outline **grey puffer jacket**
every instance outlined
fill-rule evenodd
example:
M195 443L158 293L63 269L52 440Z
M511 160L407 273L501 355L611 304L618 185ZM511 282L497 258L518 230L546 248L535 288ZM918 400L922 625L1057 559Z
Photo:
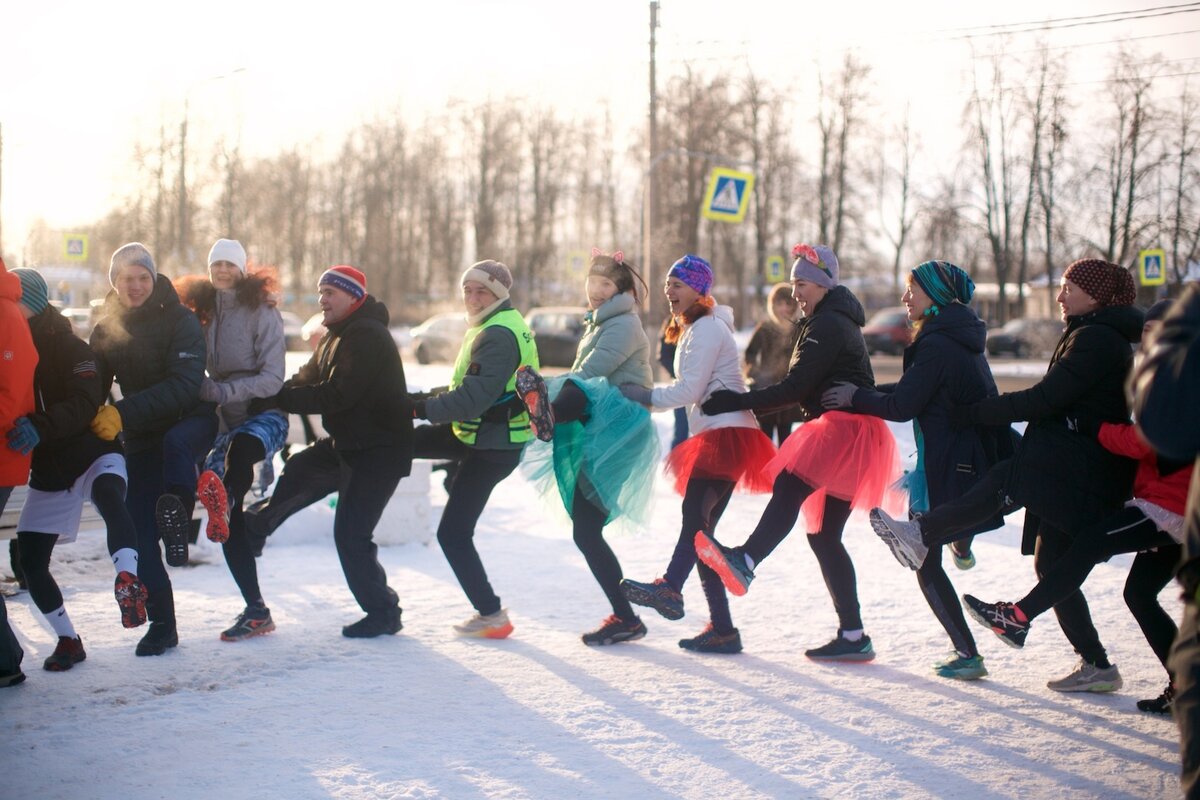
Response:
M582 378L606 377L611 385L635 384L648 388L653 387L653 377L650 365L650 346L636 309L636 300L631 293L620 293L609 299L599 308L587 313L584 318L585 332L580 342L571 372Z
M207 350L207 374L201 388L201 399L218 402L222 430L233 430L248 418L247 407L251 399L272 397L282 388L285 375L285 355L286 349L282 318L279 310L269 303L261 302L252 306L240 301L234 289L216 291L214 308L204 327Z

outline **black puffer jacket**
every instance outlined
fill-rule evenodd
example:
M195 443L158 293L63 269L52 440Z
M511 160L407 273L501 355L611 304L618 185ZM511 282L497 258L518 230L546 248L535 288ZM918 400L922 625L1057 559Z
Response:
M34 378L36 411L28 416L41 438L33 453L30 486L41 491L62 491L70 488L98 457L105 454L122 452L120 442L101 440L90 432L90 423L105 396L94 355L88 345L74 334L71 323L51 305L28 321L39 359Z
M368 295L363 305L339 322L331 324L308 363L286 382L277 397L278 405L288 412L320 415L336 450L350 451L386 447L398 448L397 458L407 463L412 459L412 412L408 403L405 376L399 353L388 329L389 313L384 305Z
M1140 340L1144 314L1134 306L1110 306L1070 319L1042 380L1031 388L994 397L970 408L971 419L988 424L1004 424L1027 419L1026 434L1014 458L1009 493L1015 502L1028 508L1024 552L1033 552L1031 515L1072 533L1119 509L1130 496L1137 462L1108 452L1094 437L1069 430L1067 419L1082 420L1084 430L1103 422L1128 423L1130 415L1123 388L1133 360L1132 345Z
M985 355L986 325L966 305L950 304L924 322L920 334L904 351L901 381L876 391L859 389L852 400L855 411L894 421L917 420L923 436L930 509L965 493L998 461L1012 456L1016 435L1008 425L955 428L949 420L953 408L997 396L997 388ZM972 533L997 528L1004 520L998 516Z
M799 322L799 337L791 358L787 375L776 384L741 395L741 408L769 410L799 404L805 419L814 419L824 412L820 399L823 392L835 383L848 382L860 387L875 388L874 376L861 330L865 322L865 313L859 300L845 286L835 286L809 315Z
M106 394L114 379L120 384L122 399L115 403L121 417L126 449L131 453L147 449L178 421L188 416L214 413L215 405L200 401L199 392L205 369L206 347L199 320L182 304L170 279L160 274L148 299L140 306L130 309L121 305L115 292L110 292L104 303L104 316L93 331L90 342L96 357Z

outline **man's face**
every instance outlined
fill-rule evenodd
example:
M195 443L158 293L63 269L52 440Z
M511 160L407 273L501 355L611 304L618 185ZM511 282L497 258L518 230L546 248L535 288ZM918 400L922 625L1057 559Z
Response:
M128 265L121 268L116 276L115 287L119 301L125 308L137 308L146 302L154 288L154 278L149 271L139 265Z
M327 285L321 285L319 289L318 303L323 315L323 323L327 326L338 322L348 316L355 302L355 298L343 290Z
M464 305L469 315L477 315L489 306L496 302L498 298L481 282L470 280L462 286L462 293Z

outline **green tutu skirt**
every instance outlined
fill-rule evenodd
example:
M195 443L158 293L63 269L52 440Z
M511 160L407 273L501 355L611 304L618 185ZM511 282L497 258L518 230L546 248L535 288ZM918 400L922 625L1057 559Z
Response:
M552 442L533 441L525 450L521 471L545 499L552 499L555 493L570 516L577 486L592 504L607 511L607 522L618 520L641 527L649 522L656 473L660 456L657 432L647 408L627 399L603 377L584 379L565 375L547 379L547 388L552 402L568 379L575 383L587 397L585 420L556 424Z

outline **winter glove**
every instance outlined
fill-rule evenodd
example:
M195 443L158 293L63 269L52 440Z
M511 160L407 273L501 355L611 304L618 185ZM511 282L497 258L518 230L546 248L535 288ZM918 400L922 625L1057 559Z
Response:
M23 455L29 454L36 446L40 440L40 436L36 428L27 417L20 417L15 422L13 428L8 431L7 438L9 448Z
M1094 439L1098 437L1100 426L1100 422L1088 417L1082 416L1068 416L1066 419L1067 428L1072 431L1086 437Z
M743 394L729 390L717 390L710 395L708 399L703 402L701 409L704 415L713 416L743 409L742 400Z
M274 410L280 410L279 393L269 397L258 397L250 399L247 409L247 413L251 416L253 416Z
M968 404L952 406L949 415L949 420L952 427L956 429L963 429L972 427L979 424L978 404Z
M211 378L205 377L202 382L200 389L200 399L203 401L221 403L221 393L219 387Z
M854 395L858 388L855 384L847 382L839 382L824 392L821 397L822 406L828 410L852 407Z
M119 411L112 405L104 405L99 408L98 412L90 424L91 431L99 438L108 441L114 440L123 428L122 420Z
M648 408L651 404L651 392L652 390L637 384L628 383L619 385L619 390L625 398Z
M412 409L412 415L414 419L427 419L426 402L424 398L410 394L410 402Z

